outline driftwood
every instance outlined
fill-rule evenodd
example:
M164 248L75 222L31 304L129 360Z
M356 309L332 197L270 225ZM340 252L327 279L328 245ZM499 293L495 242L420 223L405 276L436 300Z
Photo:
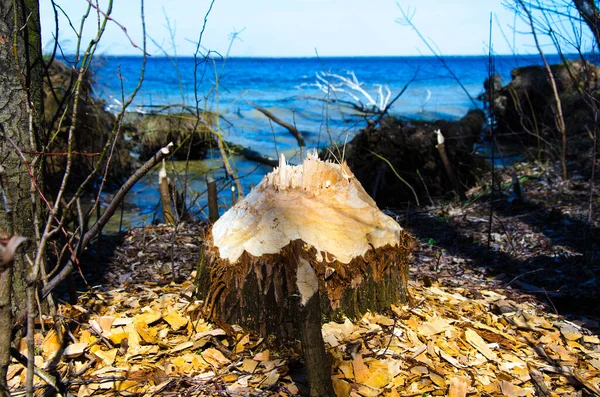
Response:
M265 109L254 103L250 103L253 107L274 122L285 128L297 139L298 145L302 147L305 146L305 140L301 132L294 126L282 120L269 111Z
M234 143L224 141L227 152L231 154L240 155L244 157L248 160L261 164L266 165L273 167L277 167L279 162L275 159L262 154L256 151Z
M332 396L330 370L326 364L321 333L321 321L347 317L356 319L369 310L375 311L389 308L389 304L407 301L408 258L411 246L411 238L394 220L380 211L346 165L320 161L315 154L310 154L301 166L289 166L281 155L279 167L269 174L244 199L229 210L208 230L198 270L197 291L204 304L205 316L219 324L238 324L254 330L265 336L273 334L280 340L293 337L301 340L313 396Z

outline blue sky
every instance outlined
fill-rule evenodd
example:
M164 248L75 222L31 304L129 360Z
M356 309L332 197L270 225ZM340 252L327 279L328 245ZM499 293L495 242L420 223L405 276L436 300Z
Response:
M202 41L202 47L225 54L229 48L232 32L241 32L231 47L230 56L314 56L316 51L322 56L431 55L431 53L410 27L396 22L402 15L398 6L414 14L412 21L423 35L432 41L443 55L481 55L487 53L488 45L490 12L494 14L493 33L493 47L496 54L524 54L536 52L526 26L499 0L426 0L390 0L215 0ZM176 50L179 56L193 55L205 15L210 5L210 0L145 0L145 9L147 33L158 45L171 54ZM136 44L141 45L140 1L134 0L114 0L113 18L127 29L129 35ZM139 54L117 24L111 22L99 46L102 54ZM54 31L54 14L49 0L40 1L44 50L50 49ZM79 26L82 15L88 4L87 0L55 0L69 16L74 26ZM65 52L72 53L76 42L76 36L61 14L59 38ZM85 44L96 34L97 16L94 11L87 20L83 35ZM158 55L162 51L149 39L147 52ZM107 0L99 0L102 9L106 9ZM171 24L172 40L167 25L167 16Z

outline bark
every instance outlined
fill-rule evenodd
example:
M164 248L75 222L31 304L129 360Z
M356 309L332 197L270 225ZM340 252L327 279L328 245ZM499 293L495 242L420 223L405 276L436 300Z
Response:
M37 152L43 139L43 100L42 87L43 65L41 54L41 45L38 0L0 0L0 123L2 130L0 153L1 164L7 171L4 193L10 195L12 210L15 215L12 219L7 213L7 208L3 208L0 214L0 229L9 234L19 234L35 241L35 220L41 209L36 193L32 192L31 179L25 165L16 152L8 142L6 137L12 139L23 152ZM15 264L2 269L0 276L0 385L0 394L8 395L6 384L6 373L9 361L13 319L23 317L25 313L26 301L25 265L23 256L17 256ZM39 161L32 170L40 186L42 185L40 170L42 165ZM28 157L29 163L34 164L34 158Z
M318 291L307 301L306 306L300 305L298 310L299 318L298 322L303 353L305 360L305 364L310 382L310 388L309 393L311 397L335 397L331 376L331 366L327 361L324 342L322 336L321 328L320 303L320 295Z

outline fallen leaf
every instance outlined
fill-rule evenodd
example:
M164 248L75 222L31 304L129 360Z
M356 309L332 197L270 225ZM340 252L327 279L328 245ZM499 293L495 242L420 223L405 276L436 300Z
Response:
M156 322L162 318L162 317L161 313L152 311L149 311L133 317L133 323L144 323L148 325L150 325Z
M83 354L85 350L88 346L86 343L76 343L69 345L65 348L63 353L65 357L70 358L74 358L79 356Z
M278 370L272 370L265 378L261 383L260 386L266 388L273 386L279 379L279 375L277 371Z
M560 329L560 331L564 338L569 341L574 341L578 340L583 336L579 330L574 326L572 324L564 323L566 324L561 324Z
M254 360L250 359L244 359L242 363L242 365L241 370L245 372L252 373L253 373L258 365L258 362Z
M230 360L226 357L218 350L214 348L208 348L201 353L201 356L208 362L216 368L220 368L230 363Z
M370 377L371 373L368 367L364 363L362 356L363 355L359 353L354 356L353 362L353 370L355 379L357 383L363 383Z
M526 396L529 394L526 389L520 387L512 384L511 382L503 380L502 379L499 383L499 385L500 389L504 396L509 397L517 397Z
M134 324L134 328L137 333L145 343L150 344L157 344L158 340L156 339L157 331L155 328L149 328L147 322L138 322Z
M348 397L350 396L351 386L349 383L344 380L340 379L333 379L333 385L334 391L337 397Z
M265 350L261 352L256 354L253 359L257 361L269 361L270 356L270 352L269 350Z
M177 331L184 327L188 324L188 319L187 319L182 316L176 311L172 310L174 311L171 311L165 316L162 318L172 327L173 331Z
M448 393L448 397L465 397L467 393L468 389L470 385L470 380L465 377L455 377L450 380L450 385Z
M103 332L109 332L116 317L112 316L99 316L96 321L100 328Z
M452 325L446 320L442 318L439 318L431 322L426 322L422 323L418 330L419 334L427 337L444 332L445 331L452 328Z
M383 370L375 370L364 383L366 385L370 387L380 389L386 387L390 383L392 379L388 372Z
M484 356L489 360L493 361L497 361L497 355L489 348L487 344L479 334L475 331L469 328L465 330L465 335L466 341Z

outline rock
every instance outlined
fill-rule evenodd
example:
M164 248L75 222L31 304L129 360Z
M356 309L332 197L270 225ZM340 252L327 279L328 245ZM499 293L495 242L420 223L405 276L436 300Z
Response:
M453 187L447 175L438 151L435 146L438 142L435 131L439 129L444 136L447 153L460 182L468 186L474 183L481 172L487 168L485 161L473 153L473 145L479 139L485 119L484 113L480 110L472 110L458 122L442 121L429 122L419 121L408 121L390 117L382 119L379 127L370 126L363 130L346 146L344 158L365 189L377 202L379 206L398 207L409 201L415 203L415 193L420 203L427 202L428 196L439 197L453 197ZM334 158L330 154L322 154L326 158Z
M530 66L514 69L511 73L512 81L500 89L494 83L493 106L497 123L496 131L506 139L518 142L546 146L542 141L552 144L560 140L560 134L556 126L555 116L556 100L544 66ZM576 60L550 66L560 100L568 137L571 141L568 148L571 153L578 153L591 145L587 132L594 124L594 110L590 103L593 98L597 98L600 80L600 68L586 61ZM489 82L486 81L484 98L489 101L492 97ZM574 143L572 138L577 138Z

